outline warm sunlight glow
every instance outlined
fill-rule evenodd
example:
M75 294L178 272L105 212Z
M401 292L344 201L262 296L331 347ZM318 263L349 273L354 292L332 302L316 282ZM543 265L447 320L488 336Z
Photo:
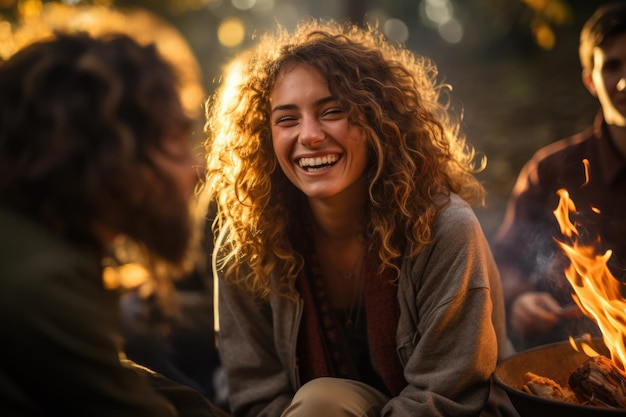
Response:
M186 109L194 116L200 114L202 101L205 95L201 80L202 76L200 68L195 56L183 35L173 25L151 12L138 8L125 10L108 7L112 0L99 0L93 2L102 6L70 6L66 4L50 2L41 7L41 1L25 0L20 3L20 11L23 21L11 31L10 25L0 24L0 58L6 59L18 50L33 42L46 38L56 31L65 31L69 32L84 31L96 36L106 33L120 32L129 35L141 43L154 43L162 55L173 64L179 76L181 98Z
M105 288L110 289L127 289L136 288L145 283L149 280L149 274L143 266L133 263L127 264L115 267L108 266L103 269L103 280Z
M549 50L553 48L556 42L555 34L549 24L542 20L537 19L533 22L532 27L533 34L535 38L536 43L545 50Z
M245 35L245 29L242 21L234 16L230 18L224 19L218 28L218 34L217 34L219 42L223 45L231 48L239 46L243 42Z
M564 271L567 278L576 293L571 295L585 315L594 320L601 330L604 342L609 350L613 364L620 370L625 371L626 357L626 304L621 293L621 283L612 274L606 265L613 251L608 250L603 254L596 254L595 246L585 246L578 243L578 232L576 227L569 218L570 213L576 212L576 206L570 198L567 190L562 189L557 192L560 198L559 205L553 212L560 226L561 232L570 243L563 242L557 239L557 243L571 262L570 266Z
M18 2L18 9L19 13L23 19L27 19L38 16L41 12L43 5L42 1L38 0L22 0Z

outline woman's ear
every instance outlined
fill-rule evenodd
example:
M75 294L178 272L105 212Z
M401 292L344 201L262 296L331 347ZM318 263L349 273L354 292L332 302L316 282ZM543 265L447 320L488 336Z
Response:
M597 97L597 91L594 84L592 76L591 71L584 69L581 75L583 83L589 92L595 97Z

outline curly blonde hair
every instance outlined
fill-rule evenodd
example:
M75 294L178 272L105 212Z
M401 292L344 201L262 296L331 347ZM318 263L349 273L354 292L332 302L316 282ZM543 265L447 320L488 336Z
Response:
M205 189L218 203L219 211L214 228L228 228L220 243L222 251L218 263L228 278L263 299L269 292L270 274L276 273L288 295L293 291L296 278L303 265L303 258L294 248L294 231L301 228L303 194L291 184L278 165L272 146L269 97L278 75L286 64L303 63L316 69L325 79L331 92L347 110L350 122L366 132L369 159L365 174L369 187L369 204L364 210L366 241L372 242L383 268L390 267L398 271L397 262L402 255L413 256L430 240L432 221L453 191L470 203L483 203L484 189L474 174L484 167L484 158L479 158L459 133L460 117L454 117L449 108L449 85L437 82L437 69L433 62L387 40L374 28L364 28L332 21L311 20L301 23L292 33L280 27L273 33L262 35L256 47L227 66L221 88L207 101L207 175Z

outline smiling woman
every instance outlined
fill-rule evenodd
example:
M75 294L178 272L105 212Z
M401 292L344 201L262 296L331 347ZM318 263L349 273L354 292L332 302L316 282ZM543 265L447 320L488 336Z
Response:
M350 123L347 112L337 98L332 96L323 77L315 68L302 64L294 64L282 70L282 75L278 78L270 96L272 141L278 162L283 172L295 186L301 190L310 200L333 198L342 198L350 200L365 195L366 183L363 179L367 160L367 151L363 130L358 126Z
M208 103L207 176L204 191L219 203L214 275L219 287L219 343L229 385L230 406L235 416L305 417L334 416L494 415L493 402L489 401L490 378L497 361L508 353L499 278L491 254L469 203L481 202L484 190L474 176L477 167L473 152L459 133L458 122L443 104L448 90L437 83L434 63L386 40L374 30L333 22L309 21L290 33L280 29L261 38L257 46L228 67L236 72L226 74L224 83ZM511 411L507 401L501 412Z

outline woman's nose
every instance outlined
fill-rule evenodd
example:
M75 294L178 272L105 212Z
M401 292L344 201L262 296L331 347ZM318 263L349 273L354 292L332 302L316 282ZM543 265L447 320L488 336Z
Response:
M313 118L303 118L301 123L301 128L299 134L299 142L303 145L308 147L315 146L324 140L325 135L319 121Z

